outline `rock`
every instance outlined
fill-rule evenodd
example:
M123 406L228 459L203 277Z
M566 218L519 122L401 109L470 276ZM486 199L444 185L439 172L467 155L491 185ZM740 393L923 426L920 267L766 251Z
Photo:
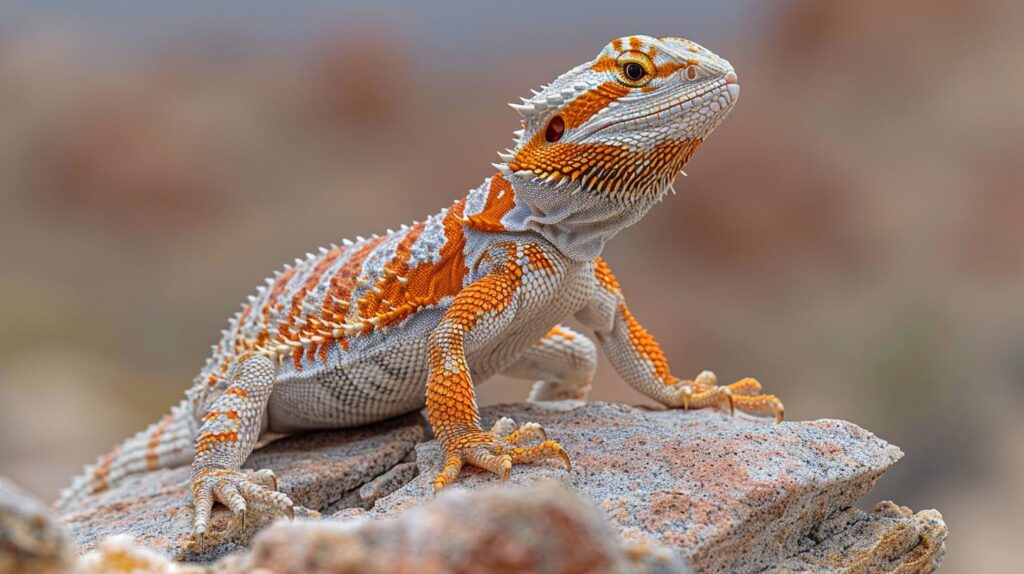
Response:
M493 484L477 491L457 490L445 493L430 502L388 519L333 522L278 523L256 537L249 555L236 566L240 572L263 568L276 574L330 574L336 572L355 574L385 572L396 574L439 574L465 572L560 574L589 572L600 573L688 573L686 564L670 550L649 548L626 551L602 514L593 504L552 480L528 486L510 487Z
M651 574L692 570L696 572L930 572L943 557L946 527L937 511L917 513L887 502L866 513L851 507L902 454L899 449L851 423L832 420L775 423L716 411L654 410L617 404L566 401L487 407L480 413L485 428L502 416L540 423L565 447L574 464L571 475L556 463L516 465L507 486L491 474L468 466L453 486L435 498L431 481L442 466L442 449L436 442L422 442L428 433L418 413L361 429L313 433L276 442L252 455L247 467L275 469L283 490L305 509L297 523L236 525L222 508L211 525L213 544L204 554L191 544L191 502L186 487L187 467L135 476L114 490L84 500L65 515L81 548L92 549L109 534L130 533L138 543L120 539L91 553L94 564L110 564L127 556L156 560L136 544L141 544L169 558L207 562L230 553L211 567L154 562L150 572L241 572L260 567L274 572L363 571L416 572L633 572ZM248 551L243 550L258 530L265 528Z
M140 545L130 535L122 534L109 537L100 542L97 547L83 556L78 563L74 574L206 574L211 569L175 564L166 557Z
M229 556L210 566L176 564L122 535L109 538L80 560L75 574L232 574L258 571L278 574L336 572L353 574L379 572L436 574L473 571L502 573L613 572L627 574L684 574L691 571L676 551L644 543L627 543L624 547L593 504L555 482L548 479L533 485L508 487L494 485L475 491L451 491L392 519L277 523L256 537L250 553ZM843 574L882 572L913 574L933 572L943 555L946 527L937 511L922 511L915 515L905 508L883 501L870 514L851 508L836 512L799 541L800 553L763 572L767 574L816 573Z
M418 473L418 465L414 462L403 462L370 482L363 485L359 490L359 496L361 500L371 505L377 500L392 493L411 481Z
M63 572L70 567L74 555L65 526L59 522L53 512L43 504L30 496L4 477L0 477L0 574L46 574Z
M948 531L940 513L934 510L928 510L913 514L909 509L890 502L880 502L870 514L854 508L849 508L834 514L800 541L801 553L765 571L765 574L815 573L848 574L863 572L898 572L902 574L924 574L935 571L944 555L944 544Z
M191 535L193 511L190 493L187 486L190 471L187 466L131 476L112 489L86 498L70 506L62 517L70 526L74 541L82 551L92 550L104 537L126 533L145 546L175 560L209 560L244 548L255 534L277 517L269 514L261 520L249 520L244 528L219 504L215 510L205 551L194 544ZM299 506L295 515L305 517L334 512L347 506L370 505L359 496L360 488L395 468L400 462L409 460L416 445L426 437L427 430L421 415L415 413L393 420L356 429L311 433L280 440L254 452L245 468L270 468L277 474L280 488Z
M503 405L483 409L481 415L485 428L504 415L521 422L534 421L544 426L550 439L558 440L568 451L574 466L571 476L558 466L518 465L513 469L511 482L523 484L552 477L595 501L626 540L673 548L689 559L697 572L756 572L775 565L798 552L800 539L827 518L868 492L883 472L903 456L899 449L851 423L833 420L778 423L714 411L651 410L619 404L568 402ZM436 442L427 442L416 448L421 474L405 487L378 501L368 516L395 516L432 498L432 479L442 466L442 450ZM453 488L472 491L494 483L494 475L468 468Z

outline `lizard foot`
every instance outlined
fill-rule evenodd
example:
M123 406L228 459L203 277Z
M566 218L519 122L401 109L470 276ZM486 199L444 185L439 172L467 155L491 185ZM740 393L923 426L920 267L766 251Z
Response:
M731 414L736 409L753 414L771 415L777 423L782 421L784 416L784 405L775 395L761 395L762 386L756 379L746 378L726 386L719 386L715 374L710 371L703 371L693 380L676 383L676 390L672 406L680 406L685 409L694 409L727 405Z
M517 427L512 419L504 417L497 421L489 432L479 430L463 432L446 441L446 455L444 468L434 481L434 490L438 491L453 483L464 465L468 463L490 471L501 476L502 481L508 480L513 464L553 458L560 460L567 470L571 472L571 463L567 454L560 444L546 438L546 433L540 424L529 422ZM532 441L540 441L535 444L524 445Z
M293 503L288 496L278 490L277 480L273 472L268 469L250 472L219 468L208 468L193 475L191 482L195 511L193 535L200 546L204 545L213 504L218 501L229 508L235 516L240 519L244 528L249 503L263 504L279 510L290 518L294 517Z

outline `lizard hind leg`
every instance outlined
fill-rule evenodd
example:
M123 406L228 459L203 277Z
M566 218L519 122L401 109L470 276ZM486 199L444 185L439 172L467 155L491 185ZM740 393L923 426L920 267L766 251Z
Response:
M261 508L250 509L248 504L253 503L293 516L293 504L287 495L277 490L277 482L271 470L243 471L241 466L255 447L259 436L262 421L275 380L275 367L268 357L253 355L240 359L232 376L232 383L209 408L203 418L203 423L196 441L196 455L192 465L191 484L195 512L193 533L196 539L203 545L207 533L214 503L219 502L228 507L244 524L248 516Z

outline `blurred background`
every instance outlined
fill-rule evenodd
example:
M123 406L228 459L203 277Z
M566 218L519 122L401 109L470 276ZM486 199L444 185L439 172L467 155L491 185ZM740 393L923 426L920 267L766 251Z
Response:
M788 419L841 418L853 421L903 448L908 456L881 480L864 507L886 498L917 509L940 508L951 529L946 571L997 571L1019 553L1019 517L1024 508L1024 194L1020 172L1024 138L1024 4L1013 0L654 2L448 2L247 2L240 6L187 0L170 3L51 0L0 8L0 472L48 500L87 462L163 414L189 384L228 317L269 271L318 246L399 225L436 211L490 175L495 150L509 146L519 116L504 104L592 57L611 39L627 34L681 35L732 60L743 86L741 103L693 160L672 196L605 250L639 318L659 338L679 377L712 368L724 382L754 375L785 400ZM591 398L643 403L603 362ZM478 390L483 403L523 399L528 382L492 379Z

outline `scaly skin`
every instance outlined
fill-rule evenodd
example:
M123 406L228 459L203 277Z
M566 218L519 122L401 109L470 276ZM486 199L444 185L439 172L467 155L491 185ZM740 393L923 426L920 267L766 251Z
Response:
M108 487L126 474L191 462L197 538L205 536L212 504L219 501L239 515L268 507L291 513L292 504L269 471L248 472L239 469L262 436L312 429L350 427L424 408L447 455L434 487L442 488L455 480L464 464L481 466L506 478L515 463L551 458L570 464L564 449L533 422L518 426L504 418L487 432L480 425L473 386L498 372L537 381L531 399L584 398L597 361L593 341L559 324L572 316L591 329L620 376L639 391L669 407L694 408L723 406L782 418L783 405L751 378L721 387L707 370L690 381L674 377L659 346L628 310L621 287L600 255L606 241L639 219L665 195L676 175L736 102L740 88L730 63L684 39L635 36L612 41L594 60L570 70L515 107L524 118L513 149L501 154L497 172L463 199L427 219L385 234L324 248L275 274L241 307L183 401L160 422L136 435L85 471L63 495L61 504Z

